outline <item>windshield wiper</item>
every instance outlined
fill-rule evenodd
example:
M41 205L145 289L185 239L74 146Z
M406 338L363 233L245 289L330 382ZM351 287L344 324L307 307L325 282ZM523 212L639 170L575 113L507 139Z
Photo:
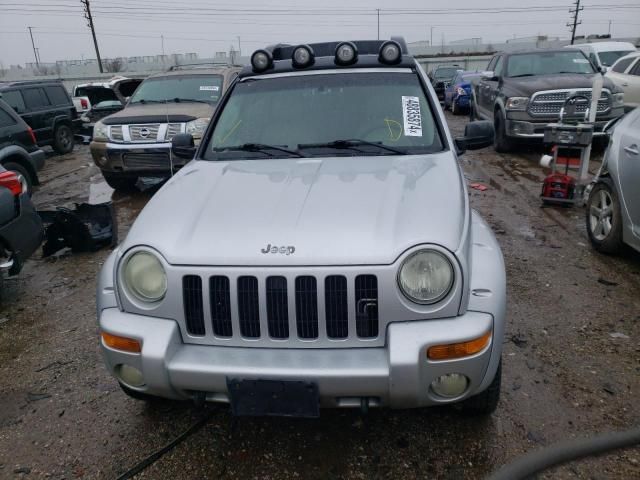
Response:
M243 151L264 153L264 154L272 157L276 155L268 152L268 150L274 150L286 153L293 156L300 157L307 157L300 152L282 147L274 145L269 145L257 143L246 143L238 146L222 147L213 148L213 151L217 152L234 151Z
M188 98L179 98L177 97L170 100L176 103L185 102L205 103L211 103L209 102L204 100Z
M364 153L368 153L356 147L361 146L371 146L397 154L402 155L407 155L406 151L385 145L381 143L368 141L359 139L347 139L343 140L336 140L331 142L323 143L299 144L298 149L317 148L353 149L357 150Z
M131 102L131 104L136 104L141 103L139 104L156 103L166 103L166 101L162 100L151 100L142 99L135 101Z

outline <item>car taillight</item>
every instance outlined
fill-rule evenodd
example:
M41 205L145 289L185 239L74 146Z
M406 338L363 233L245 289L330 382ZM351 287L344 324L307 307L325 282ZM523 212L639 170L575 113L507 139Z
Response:
M84 110L88 109L88 104L87 100L83 98L84 99L80 99L81 108Z
M33 143L33 144L37 144L35 135L32 128L30 127L28 127L27 131Z
M4 172L0 173L0 186L9 189L15 197L22 194L23 189L22 184L16 173L9 171Z

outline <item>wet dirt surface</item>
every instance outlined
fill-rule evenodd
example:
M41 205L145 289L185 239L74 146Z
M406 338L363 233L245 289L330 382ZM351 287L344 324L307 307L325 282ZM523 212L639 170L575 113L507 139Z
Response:
M109 251L30 259L20 276L4 280L0 310L0 478L116 478L203 418L205 425L135 478L250 478L269 479L292 478L410 478L479 479L520 454L560 440L631 427L640 420L640 255L631 251L617 257L602 256L591 249L585 232L583 208L541 208L538 196L544 172L537 166L540 149L502 156L487 149L462 156L467 179L488 186L487 191L469 190L472 204L493 227L504 253L508 277L508 321L504 342L502 399L496 413L487 419L467 418L450 409L404 411L374 410L365 416L346 410L323 410L320 420L262 419L232 420L228 408L209 405L201 409L186 403L160 401L150 405L126 397L102 365L95 318L95 276ZM41 210L71 205L75 202L112 200L116 209L121 239L152 193L113 194L91 162L87 146L78 146L72 155L49 157L33 199ZM542 478L611 479L640 478L640 449L630 449L553 470ZM462 132L466 118L447 115L454 135Z

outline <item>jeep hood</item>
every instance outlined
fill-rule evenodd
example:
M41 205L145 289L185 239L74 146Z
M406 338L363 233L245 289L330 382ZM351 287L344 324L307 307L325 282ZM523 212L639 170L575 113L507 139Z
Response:
M145 245L155 248L172 264L189 265L284 265L288 266L319 265L390 264L405 250L417 244L434 243L453 251L458 249L464 231L468 205L461 173L451 151L437 154L414 156L341 157L330 158L224 161L192 161L157 192L138 217L121 248L125 250L136 245ZM275 253L262 253L268 245L284 248Z
M509 96L531 96L536 92L546 90L592 88L593 75L587 74L555 74L516 78L509 77L505 78L505 88ZM613 93L620 91L609 78L604 78L603 87L608 89Z
M118 124L151 123L167 123L167 118L169 122L185 122L200 118L210 118L214 111L216 105L199 102L173 102L158 104L154 103L150 104L129 104L122 110L103 119L102 122L108 125Z

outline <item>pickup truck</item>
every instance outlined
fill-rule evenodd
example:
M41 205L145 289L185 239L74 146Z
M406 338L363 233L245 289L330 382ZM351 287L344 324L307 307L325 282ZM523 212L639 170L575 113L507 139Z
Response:
M498 153L511 151L519 141L542 139L545 125L558 120L561 107L569 94L576 92L590 99L593 75L600 74L580 50L560 49L556 50L531 50L496 54L490 61L485 74L473 87L471 117L493 121L495 130L495 149ZM602 136L605 123L624 114L624 92L606 77L598 104L594 136ZM575 110L582 118L590 103L584 100Z

